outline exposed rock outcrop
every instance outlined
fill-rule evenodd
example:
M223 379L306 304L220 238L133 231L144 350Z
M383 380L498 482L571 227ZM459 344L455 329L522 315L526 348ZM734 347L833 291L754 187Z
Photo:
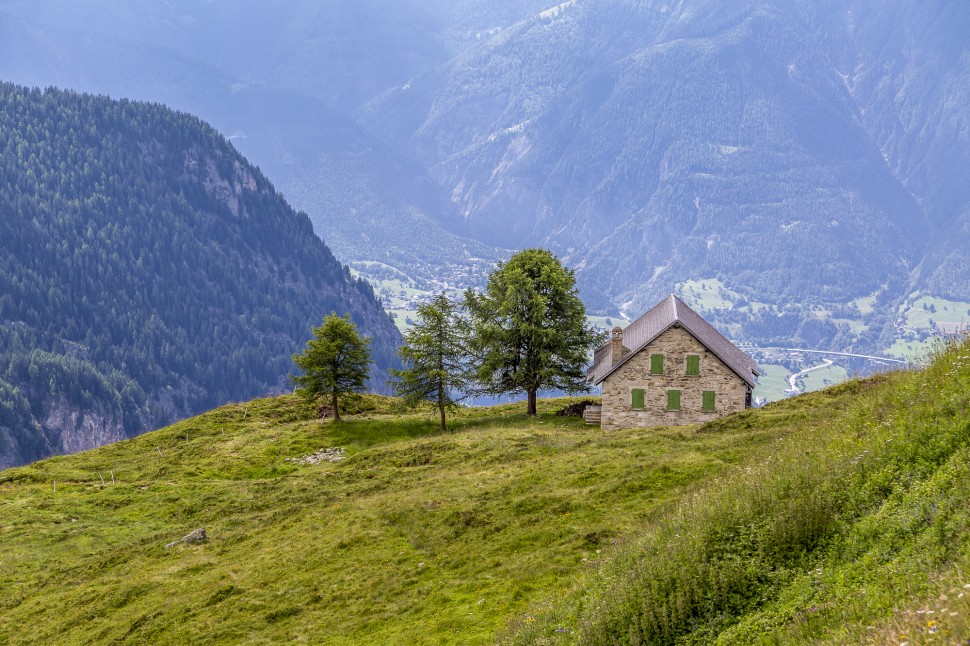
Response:
M180 539L167 544L164 548L168 549L174 547L180 544L199 544L207 541L208 539L205 528L198 528Z
M90 449L126 438L121 416L115 412L103 409L107 407L98 406L92 410L81 410L71 405L61 397L51 404L40 423L47 437L58 440L52 444L63 453L72 453Z

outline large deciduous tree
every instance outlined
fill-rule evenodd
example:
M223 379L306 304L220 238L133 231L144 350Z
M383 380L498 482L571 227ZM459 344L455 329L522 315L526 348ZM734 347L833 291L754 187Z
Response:
M457 407L469 385L467 325L459 316L455 305L445 294L440 294L429 303L418 306L416 325L404 334L405 344L398 351L405 364L405 370L392 370L393 384L396 391L408 405L428 404L439 414L441 431L446 431L446 412Z
M356 327L348 315L341 317L332 312L325 317L321 326L313 328L313 337L308 342L304 353L291 356L293 361L305 374L297 376L290 375L291 380L298 385L297 394L311 401L324 397L329 398L336 422L340 420L338 402L341 395L363 391L369 376L370 356L370 338L360 336Z
M573 272L563 266L552 253L541 249L526 249L499 265L489 277L484 292L466 291L465 298L472 330L471 348L478 362L476 378L486 392L498 395L525 389L528 397L528 415L536 415L536 392L545 388L574 392L586 391L585 371L589 350L601 339L585 319L585 307L578 295Z

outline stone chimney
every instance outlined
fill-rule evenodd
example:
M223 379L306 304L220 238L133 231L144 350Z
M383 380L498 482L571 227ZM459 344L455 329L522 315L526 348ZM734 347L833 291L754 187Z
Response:
M623 345L623 333L621 328L618 326L613 328L611 340L611 355L612 365L616 365L625 355L628 351Z

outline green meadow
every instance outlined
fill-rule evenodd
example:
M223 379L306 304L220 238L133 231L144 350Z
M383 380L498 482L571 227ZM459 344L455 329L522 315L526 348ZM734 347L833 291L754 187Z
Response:
M527 644L581 643L776 644L963 644L970 636L970 402L970 339L939 350L925 370L881 374L866 380L855 380L724 419L698 432L732 434L746 428L770 429L774 419L790 432L778 436L768 452L755 452L744 463L715 475L646 523L629 542L618 548L595 574L566 593L545 599L507 635L510 642Z
M443 435L430 414L403 409L396 399L367 396L352 402L346 421L317 420L312 409L292 395L231 405L129 441L0 472L0 643L204 643L423 644L540 643L952 643L970 633L970 507L970 344L952 345L927 370L885 374L789 399L702 426L605 432L554 413L576 399L541 400L539 416L529 419L520 404L462 410ZM306 465L293 460L339 446L341 461ZM207 542L165 547L200 526L207 530Z
M702 481L737 464L785 431L775 427L714 434L691 428L607 433L553 413L572 400L543 400L538 418L527 419L523 404L465 410L442 435L430 415L402 410L395 399L367 397L354 404L355 414L339 424L315 419L313 410L291 395L224 407L164 429L83 454L55 458L0 473L0 590L0 640L12 643L183 643L200 640L222 643L488 643L537 598L566 590L595 571L602 559L658 512ZM347 458L334 464L302 465L286 460L339 446ZM202 545L164 546L203 526L210 539Z

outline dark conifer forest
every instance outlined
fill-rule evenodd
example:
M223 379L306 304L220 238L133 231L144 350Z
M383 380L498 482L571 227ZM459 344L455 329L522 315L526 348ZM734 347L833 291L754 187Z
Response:
M382 384L400 337L367 283L353 277L313 232L309 219L291 208L258 169L250 165L222 135L198 119L163 106L49 89L45 91L0 83L0 467L126 437L220 404L287 389L291 358L327 312L350 313L364 334L374 337L375 384Z

